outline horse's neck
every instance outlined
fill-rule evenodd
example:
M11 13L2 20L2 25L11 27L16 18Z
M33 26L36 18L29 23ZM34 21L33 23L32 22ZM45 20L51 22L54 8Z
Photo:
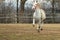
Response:
M41 12L41 8L40 10L39 8L34 11L36 12Z
M36 8L36 10L40 10L40 8Z

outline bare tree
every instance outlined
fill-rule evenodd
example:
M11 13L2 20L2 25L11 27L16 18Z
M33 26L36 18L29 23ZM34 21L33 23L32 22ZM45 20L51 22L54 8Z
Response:
M26 0L21 0L21 12L20 10L21 14L24 13L24 5Z
M12 3L9 3L9 5L7 7L5 3L1 3L0 8L1 9L0 14L1 15L0 18L1 23L12 23L16 22L15 19L16 21L15 15L16 17L16 13L14 8L13 7L12 5L11 7Z

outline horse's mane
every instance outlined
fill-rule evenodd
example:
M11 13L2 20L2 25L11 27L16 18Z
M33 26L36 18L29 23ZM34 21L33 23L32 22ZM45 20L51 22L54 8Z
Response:
M36 3L35 5L37 5L40 9L41 7L40 3Z

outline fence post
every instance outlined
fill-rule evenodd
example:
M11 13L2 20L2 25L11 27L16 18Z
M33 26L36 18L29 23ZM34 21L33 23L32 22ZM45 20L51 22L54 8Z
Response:
M17 1L17 7L16 5L17 9L16 11L17 13L17 23L19 23L19 20L18 15L19 17L18 12L18 0Z
M56 22L55 21L55 17L54 10L54 0L52 0L52 15L53 19L52 17L52 23Z

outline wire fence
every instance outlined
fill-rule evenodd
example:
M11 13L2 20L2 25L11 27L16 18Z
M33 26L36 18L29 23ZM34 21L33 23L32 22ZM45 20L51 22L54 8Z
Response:
M0 23L32 23L32 20L33 16L32 18L33 12L33 10L29 9L28 10L28 6L26 11L26 9L22 10L21 7L21 3L22 1L17 0L19 1L15 0L17 1L13 0L14 1L10 0L10 3L9 0L7 1L3 0L1 1L0 2ZM60 23L60 1L58 0L53 0L52 3L53 1L52 6L53 4L52 8L48 9L45 9L44 7L44 9L46 13L47 18L46 19L44 22L47 23ZM13 4L13 2L14 2L14 3ZM23 8L23 7L22 6L22 8Z

